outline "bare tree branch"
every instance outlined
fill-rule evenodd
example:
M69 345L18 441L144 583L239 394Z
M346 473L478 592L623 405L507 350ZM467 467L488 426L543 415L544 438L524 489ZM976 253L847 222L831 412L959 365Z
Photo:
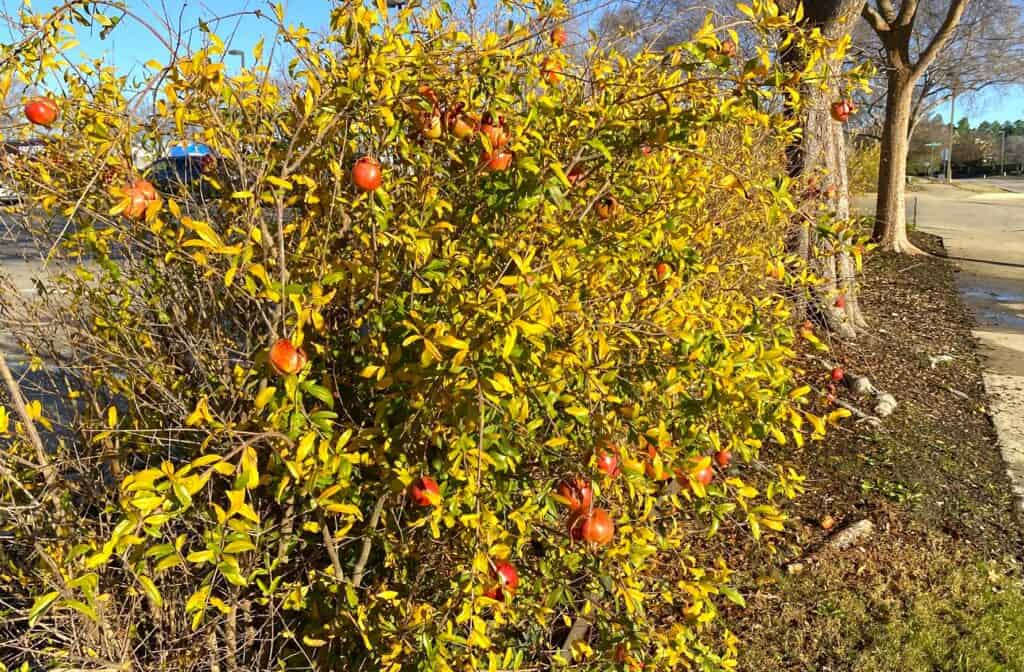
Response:
M952 0L944 21L937 34L933 37L931 42L918 59L917 64L913 66L912 77L917 78L924 72L935 59L939 52L946 44L953 33L967 5L968 0Z
M881 37L890 30L890 26L883 16L870 6L866 5L862 11L862 15L877 33Z

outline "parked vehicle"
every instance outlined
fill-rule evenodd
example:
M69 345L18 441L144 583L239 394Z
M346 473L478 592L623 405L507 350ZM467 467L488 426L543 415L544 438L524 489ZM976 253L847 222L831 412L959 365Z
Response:
M161 195L179 198L184 197L199 201L213 200L230 193L230 185L232 181L221 162L212 154L203 155L169 156L156 160L143 171L143 177L152 182Z
M10 205L20 201L21 196L17 189L6 180L4 174L6 167L11 166L12 162L21 161L39 152L45 145L45 141L39 139L23 141L8 141L0 144L0 205Z

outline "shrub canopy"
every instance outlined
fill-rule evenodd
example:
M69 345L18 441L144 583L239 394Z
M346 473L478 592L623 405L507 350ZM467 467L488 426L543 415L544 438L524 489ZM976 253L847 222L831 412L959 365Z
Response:
M57 421L48 457L62 487L48 488L23 426L11 426L1 506L39 505L2 520L16 542L3 552L5 591L34 599L16 606L33 627L12 630L36 661L182 670L418 670L537 669L572 661L586 669L732 669L738 640L715 622L724 603L743 603L724 558L784 525L778 502L800 490L800 476L757 458L764 441L799 445L836 419L810 413L807 388L794 383L794 335L781 286L796 282L783 265L782 242L796 207L783 171L783 149L795 139L800 74L776 67L779 38L811 53L827 46L765 2L748 11L753 42L733 56L739 36L706 25L690 43L631 55L581 44L553 45L548 33L568 17L562 5L533 7L520 22L472 35L444 5L397 9L348 3L333 10L324 36L289 24L281 11L260 13L277 30L273 49L289 54L286 74L270 68L270 44L255 47L250 68L229 72L224 41L204 26L204 47L150 67L141 93L109 64L65 61L75 21L97 26L132 20L108 3L79 2L39 17L24 14L24 41L3 48L3 75L57 101L61 116L49 131L24 125L21 135L47 140L41 152L6 169L27 199L10 212L37 234L54 272L21 313L53 318L19 329L29 360L68 383L60 419L31 408L43 430ZM610 512L616 532L605 546L573 539L566 501L554 494L560 480L577 475L592 482L594 505ZM169 187L133 163L136 148L164 151L170 141L205 143L215 158ZM307 354L298 373L280 374L267 362L270 346L284 337ZM353 183L353 168L364 155L379 161L382 186L366 192ZM598 470L601 454L617 457L619 474ZM519 579L494 590L507 562ZM165 192L154 200L137 180L145 178ZM732 451L732 467L711 465L720 451Z

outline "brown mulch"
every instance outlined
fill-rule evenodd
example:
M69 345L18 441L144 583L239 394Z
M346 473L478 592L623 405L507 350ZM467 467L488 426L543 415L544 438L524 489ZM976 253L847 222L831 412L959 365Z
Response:
M941 531L959 544L973 546L986 555L1021 555L1024 539L1014 512L1010 485L987 408L977 343L971 332L975 321L955 288L955 266L947 260L939 237L914 233L914 242L935 257L912 257L878 253L868 258L862 276L861 303L873 331L852 343L833 342L830 356L849 372L868 377L878 389L893 393L899 406L878 430L848 422L819 445L794 456L800 471L808 476L809 492L798 502L798 510L811 524L830 514L841 524L864 517L899 527L902 518ZM840 384L839 397L871 413L872 399L856 399ZM951 356L953 361L932 364L930 357ZM822 386L829 373L821 371Z
M947 260L939 237L912 233L913 242L935 256L913 257L880 253L870 254L861 275L861 304L872 331L852 343L834 342L825 358L839 363L846 371L868 377L877 388L895 395L899 407L878 429L848 418L821 443L770 449L767 461L789 464L806 477L807 491L785 509L791 518L782 544L736 544L737 581L749 607L725 609L726 624L759 653L747 661L815 660L814 666L784 664L777 669L849 669L843 653L816 642L799 651L768 651L805 640L800 631L822 622L818 600L838 590L856 594L882 594L898 585L909 595L942 578L935 557L953 568L988 561L1021 561L1024 539L987 407L977 344L971 333L974 319L955 290L955 266ZM797 593L788 592L785 567L789 561L803 558L844 526L865 518L875 522L875 536L831 559L828 552L806 564ZM828 386L830 372L821 364L808 360L808 384L823 390ZM858 399L840 383L838 397L870 414L875 403L871 398ZM834 567L827 566L835 559L843 559L842 578L837 585ZM933 366L929 358L943 355L954 359ZM836 522L830 533L821 524L827 516ZM864 632L849 632L856 648ZM780 612L800 614L785 624ZM826 412L825 400L819 400L818 411Z

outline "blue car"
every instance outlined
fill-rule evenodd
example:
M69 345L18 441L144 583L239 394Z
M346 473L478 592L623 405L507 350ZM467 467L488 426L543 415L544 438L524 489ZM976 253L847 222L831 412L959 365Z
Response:
M211 154L196 155L196 154L181 156L169 156L157 160L145 169L143 176L154 184L157 190L165 196L182 197L201 201L215 199L231 192L229 175L224 169L223 163Z

